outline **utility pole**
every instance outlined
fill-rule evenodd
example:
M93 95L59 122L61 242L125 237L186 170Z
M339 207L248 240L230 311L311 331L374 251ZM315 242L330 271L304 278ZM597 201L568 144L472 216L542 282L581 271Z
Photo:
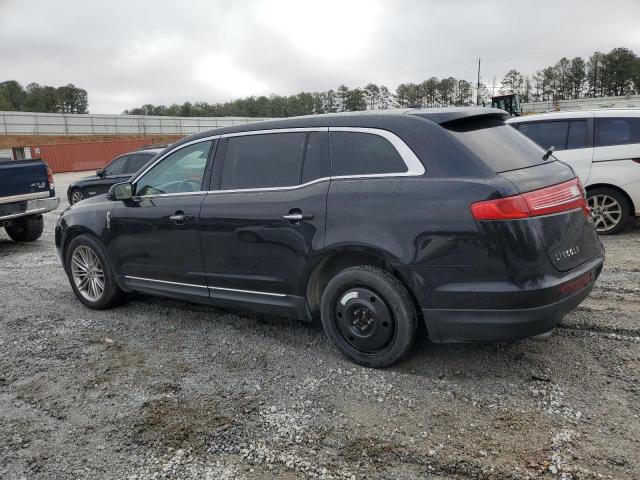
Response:
M481 60L479 57L478 61L478 65L477 82L477 92L476 105L479 105L480 103L480 66Z

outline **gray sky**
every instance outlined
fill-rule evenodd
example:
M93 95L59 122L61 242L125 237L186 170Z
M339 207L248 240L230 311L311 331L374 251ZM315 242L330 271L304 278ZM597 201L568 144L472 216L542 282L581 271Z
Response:
M194 0L190 1L152 0L0 0L0 81L14 79L25 85L32 82L56 86L71 83L88 90L91 113L119 113L124 109L148 103L167 105L187 101L223 101L250 95L286 94L335 88L342 82L353 88L374 81L394 89L399 83L423 80L431 76L476 79L477 57L483 57L482 81L500 80L510 67L529 74L564 57L587 56L595 50L606 51L622 45L640 53L640 0L576 1L534 1L318 0Z

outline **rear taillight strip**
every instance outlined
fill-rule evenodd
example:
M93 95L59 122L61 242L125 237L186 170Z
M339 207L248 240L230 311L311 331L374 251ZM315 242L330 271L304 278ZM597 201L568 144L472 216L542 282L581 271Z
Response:
M492 200L476 202L471 205L471 212L476 220L501 220L520 219L563 212L581 208L584 214L588 216L589 212L581 182L577 178L563 183L513 196Z

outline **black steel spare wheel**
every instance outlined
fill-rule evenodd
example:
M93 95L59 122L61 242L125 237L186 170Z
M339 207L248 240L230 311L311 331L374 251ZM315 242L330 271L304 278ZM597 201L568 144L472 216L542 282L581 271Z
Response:
M414 340L417 326L416 310L409 294L400 281L390 273L380 268L371 266L354 266L337 273L329 282L322 293L320 309L322 322L327 336L345 356L356 363L370 367L379 368L391 365L409 350Z
M392 313L380 295L370 289L361 287L347 289L337 300L335 308L335 321L342 337L349 347L360 353L369 354L376 354L385 349L393 338L395 333L395 320Z

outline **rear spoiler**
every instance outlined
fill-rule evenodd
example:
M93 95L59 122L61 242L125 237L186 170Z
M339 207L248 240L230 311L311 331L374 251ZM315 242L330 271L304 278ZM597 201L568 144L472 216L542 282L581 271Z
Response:
M505 121L510 115L505 111L500 109L480 107L468 107L457 109L444 109L444 111L438 111L434 108L431 112L427 109L409 114L417 116L441 125L448 124L461 120L484 120L491 119Z

